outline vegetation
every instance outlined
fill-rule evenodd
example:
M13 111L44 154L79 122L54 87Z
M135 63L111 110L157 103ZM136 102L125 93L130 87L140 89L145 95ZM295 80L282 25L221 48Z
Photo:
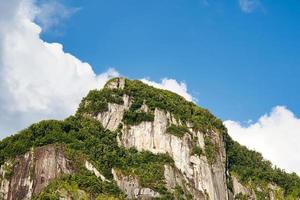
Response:
M175 188L175 192L174 192L176 200L185 200L185 197L184 190L182 189L183 188L177 185Z
M114 182L104 182L100 180L93 174L86 169L82 168L77 174L73 175L66 175L62 177L51 182L39 195L36 199L40 200L47 199L60 199L61 193L63 193L70 196L74 199L90 199L90 197L95 200L98 196L109 195L115 198L121 199L125 199L125 196L116 185Z
M76 114L62 121L52 120L42 121L33 125L17 134L3 139L0 143L0 166L8 159L13 159L18 155L26 153L31 148L51 144L63 144L66 153L77 169L75 174L66 176L51 183L37 199L58 199L55 190L60 189L71 193L78 189L83 190L93 197L99 199L122 199L124 194L117 188L114 182L103 182L82 167L83 160L87 159L107 178L112 180L111 168L118 169L126 174L135 175L143 187L149 187L163 195L159 199L174 199L174 194L170 194L164 186L163 164L173 165L173 161L170 157L164 154L155 155L146 151L139 152L133 148L127 149L118 146L117 139L118 131L112 132L104 129L98 121L92 118L102 112L107 111L109 103L123 104L123 94L129 95L132 101L131 108L124 114L123 122L130 125L137 124L143 121L153 121L155 107L171 113L184 124L190 121L195 131L201 131L205 134L204 138L205 148L202 149L196 145L197 138L193 137L193 146L191 154L201 155L205 153L209 163L213 164L218 148L213 142L208 134L212 131L219 133L224 139L228 162L227 166L230 173L236 175L241 182L254 188L272 183L282 188L286 199L290 200L300 197L300 178L295 173L289 174L273 165L268 161L264 160L261 154L247 149L231 139L221 121L215 117L207 110L199 107L192 102L188 102L182 97L171 92L154 88L139 81L132 81L126 80L124 90L105 88L101 90L93 90L82 101ZM167 128L167 132L181 138L189 130L184 126L177 126L173 124ZM180 200L185 188L175 187L175 194ZM256 192L257 197L264 199L266 194L265 190ZM150 111L144 112L140 109L145 103ZM238 199L245 199L244 195L237 195ZM229 177L229 188L233 188ZM186 199L190 196L185 194Z
M155 155L147 151L138 152L135 148L131 148L127 151L129 152L126 163L119 168L125 175L133 175L137 176L142 187L148 187L157 191L162 189L165 190L164 185L164 164L168 164L173 165L173 160L169 156L165 154L161 154Z
M139 123L142 120L152 120L151 116L139 113L138 114L134 113L144 104L148 106L152 112L157 108L170 112L176 116L176 117L184 122L190 122L194 125L193 129L205 132L212 129L225 134L225 130L222 121L213 116L208 110L199 107L193 103L187 101L182 97L170 91L159 89L153 87L136 80L132 81L127 79L125 81L125 87L123 90L117 89L111 89L106 87L101 90L93 90L84 98L79 107L77 114L87 113L86 114L96 115L107 110L107 102L120 104L123 102L122 97L123 93L129 95L132 99L132 105L126 117L127 118L125 122L133 123L133 119L138 119Z
M144 121L153 121L154 119L154 115L152 113L148 113L140 111L135 111L129 110L124 113L123 122L128 125L135 125L139 124Z
M202 132L207 132L208 130L217 129L221 132L225 131L222 121L213 116L208 110L199 107L193 103L187 101L182 97L172 92L165 90L155 88L147 85L141 82L136 80L132 81L126 79L125 84L124 93L125 93L132 97L134 102L137 102L135 107L141 106L144 102L152 111L156 108L171 112L173 114L179 119L185 122L190 122L194 125L193 129L204 131Z
M268 199L269 195L268 190L264 191L266 190L258 191L256 188L255 193L258 200L263 200Z
M205 154L207 158L209 163L212 164L214 163L217 151L218 151L217 146L212 142L210 137L206 136L204 137L205 149Z
M191 200L193 199L191 194L187 191L184 190L181 186L177 185L176 185L174 193L176 200Z
M194 145L192 148L191 155L196 155L200 157L202 154L203 156L203 152L202 149L198 146Z
M182 138L183 137L185 133L189 133L189 131L187 127L185 126L178 126L174 124L172 124L167 128L166 132L170 134L174 135L180 138Z
M88 95L84 98L83 99L79 106L78 113L82 113L89 114L94 116L100 113L108 110L108 103L112 103L121 104L123 103L122 94L122 90L105 88L101 90L94 90L90 91Z
M234 199L237 200L248 200L250 197L247 195L240 193L238 193L235 197Z
M14 172L13 168L13 164L5 164L3 167L3 169L5 172L4 178L8 180L13 176Z
M119 198L117 198L113 196L109 195L102 195L104 194L100 195L95 199L98 200L122 200Z
M91 118L78 115L70 117L63 121L50 120L37 123L22 131L18 134L9 137L0 142L0 163L3 164L5 160L9 159L29 151L31 147L41 146L49 144L64 144L66 155L71 158L70 160L75 161L76 168L81 169L82 160L86 159L90 160L99 171L107 178L112 179L111 168L117 168L132 173L137 176L143 186L155 189L161 189L163 184L163 165L168 163L173 164L172 158L164 154L155 155L145 151L139 152L134 149L127 149L118 146L116 137L118 132L112 132L104 129L98 121ZM97 184L98 179L81 170L76 176L69 177L67 180L75 181L78 186L89 192L97 194L104 192L103 187L107 187L105 191L112 190L110 194L115 194L115 189L110 185L101 185Z
M64 180L55 180L49 184L38 196L33 198L33 199L40 200L58 200L60 199L62 195L61 193L63 193L66 195L71 196L75 199L89 200L88 199L88 197L86 193L82 192L81 193L77 183L75 182L68 182Z

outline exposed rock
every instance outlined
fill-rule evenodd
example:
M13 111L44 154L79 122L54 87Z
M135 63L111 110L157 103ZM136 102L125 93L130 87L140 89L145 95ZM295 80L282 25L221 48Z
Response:
M147 150L153 153L168 153L173 159L176 166L195 189L203 193L207 193L210 199L222 199L226 200L228 198L225 173L225 167L226 157L222 139L216 133L212 133L214 138L213 139L220 150L217 154L215 163L211 166L208 162L205 156L198 158L200 157L191 156L192 139L190 134L186 134L181 138L166 133L167 126L172 123L176 124L181 122L175 121L171 114L156 108L154 113L155 117L153 122L143 122L138 125L132 126L125 126L122 131L121 144L126 147L135 147L138 151ZM192 131L191 134L198 135L198 141L200 146L204 146L203 134L199 132L196 133Z
M0 175L2 177L1 186L1 192L4 199L11 200L26 199L30 199L33 194L37 194L52 180L56 178L62 174L70 174L72 170L69 164L69 162L64 155L62 148L51 145L47 145L49 146L40 147L25 154L17 157L12 161L7 162L1 166ZM11 174L9 178L5 174L9 171L4 167L8 165L11 167Z
M37 148L34 152L34 161L33 165L34 171L33 188L34 194L38 194L44 187L48 185L50 181L58 177L62 174L70 174L73 170L71 169L70 162L65 156L62 148L55 147L54 145L49 145L49 146Z
M284 199L284 194L282 188L272 184L267 184L269 185L262 187L264 188L257 186L251 186L251 184L245 185L239 182L238 178L232 175L231 178L232 178L233 192L233 199L237 198L237 196L241 196L241 195L248 198L250 200L256 200L258 199L255 192L253 188L254 187L256 191L263 192L268 194L268 200L279 200Z
M124 104L120 105L121 104L109 103L108 104L108 110L107 112L103 112L98 114L97 119L102 123L103 127L112 131L114 131L117 129L123 118L124 112L129 109L130 105L130 100L129 96L125 95L123 97Z
M93 173L94 173L96 177L101 179L102 181L106 181L111 182L105 178L91 163L87 161L85 161L85 165L86 169L87 169Z
M121 77L117 77L119 78L115 78L109 81L105 86L106 88L115 89L124 89L125 85L125 78Z
M62 146L51 145L47 145L33 149L25 154L17 157L13 160L8 161L3 164L0 169L0 199L11 200L31 199L32 196L38 194L53 180L59 177L63 174L72 174L75 170L73 169L71 161L65 156L64 151ZM85 163L85 167L103 180L106 180L104 176L90 163L87 160ZM66 195L65 199L69 199Z
M203 192L196 189L188 184L189 182L189 180L184 177L180 171L175 167L169 166L170 165L165 165L164 168L165 168L164 173L165 180L166 182L166 186L169 191L174 192L175 188L178 186L185 189L187 193L191 194L192 195L194 199L201 200L205 200L205 196Z
M214 163L211 165L205 156L192 156L191 153L193 144L192 141L192 135L196 137L198 146L203 149L205 148L204 135L203 133L194 131L190 128L191 134L186 134L181 138L166 133L166 129L170 124L179 125L184 125L180 120L176 120L172 114L163 110L155 109L153 122L141 122L140 124L132 126L123 125L122 133L118 140L119 144L127 148L134 147L140 151L147 150L155 154L160 153L168 153L173 159L177 168L192 187L191 191L195 190L209 197L211 200L228 199L228 195L226 181L226 169L225 171L226 155L223 140L219 134L212 131L209 136L214 144L218 147ZM109 103L109 108L107 112L100 113L97 118L102 124L106 128L113 131L117 129L122 121L123 116L125 111L129 109L131 104L129 96L123 95L124 105L113 104ZM111 83L109 87L118 88L120 87L119 80L116 80ZM143 104L140 110L149 111L147 105ZM189 128L194 126L190 123L186 123Z
M155 197L159 197L159 193L154 191L153 190L149 188L145 188L141 187L137 179L138 178L136 178L132 176L127 176L123 175L121 171L113 169L112 170L113 177L116 182L118 186L127 196L130 199L134 198L144 200L149 200Z
M81 200L88 200L90 199L86 193L85 191L78 189L75 191L71 191L71 192L64 189L62 189L56 192L59 194L59 199L62 200L72 200L76 199Z
M8 192L10 188L10 181L8 179L11 173L12 173L13 163L11 161L7 161L6 163L1 166L0 171L0 175L1 175L0 179L1 183L0 194L0 199L8 199Z
M248 197L249 199L250 200L255 200L256 198L254 191L253 191L250 189L241 184L235 176L231 176L232 180L233 190L233 195L234 199L237 195L244 195Z
M273 200L284 199L283 189L273 184L260 183L262 185L256 185L252 182L243 185L235 176L230 177L229 171L226 171L226 154L224 144L223 136L218 133L218 130L208 128L204 133L193 129L194 125L190 122L182 121L169 112L157 108L153 110L153 102L148 102L152 109L148 107L145 99L138 111L141 112L154 114L154 120L142 122L136 125L127 125L122 122L124 114L129 109L136 96L131 97L123 93L123 104L109 103L107 111L99 113L95 118L102 123L103 127L112 131L120 130L117 137L118 145L128 148L134 147L139 151L145 150L157 154L162 153L167 154L174 160L174 164L164 165L164 171L165 187L176 196L176 193L183 193L184 199L207 200L225 200L244 199L255 200L261 196L268 196L264 199ZM48 145L47 146L39 147L15 158L7 161L0 167L0 199L14 200L31 199L34 195L38 195L50 182L64 174L71 174L78 171L74 169L72 161L68 160L64 153L63 146ZM159 193L149 188L142 187L138 178L132 175L123 174L121 170L112 169L113 178L120 189L126 194L129 199L142 199L146 200L161 196ZM84 191L80 190L78 185L74 193L69 191L74 189L65 187L57 188L56 192L60 195L60 199L90 199L92 197ZM126 82L124 78L114 78L104 86L111 89L119 95L124 88ZM82 164L100 180L109 182L92 164L95 160L91 161L83 160ZM182 128L185 130L180 132L179 137L171 134L166 131L170 125L175 125L174 127L179 129ZM227 179L232 178L232 191L227 190ZM143 99L139 99L137 106L141 103ZM186 132L183 136L180 133ZM192 108L191 113L195 113ZM187 127L190 131L185 131ZM150 119L146 120L152 120L152 114Z
M277 200L279 199L277 198L284 199L284 194L282 188L281 188L277 186L272 184L268 184L269 194L269 199L272 200Z
M144 102L139 110L146 113L150 111L149 107L144 103L146 102Z

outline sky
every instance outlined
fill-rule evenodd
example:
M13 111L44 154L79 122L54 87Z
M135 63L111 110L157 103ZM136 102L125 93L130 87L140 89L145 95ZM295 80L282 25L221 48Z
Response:
M241 8L238 0L225 1L217 0L206 1L196 0L125 0L92 0L90 1L67 1L71 7L82 8L66 22L63 30L64 34L60 37L54 34L43 34L43 38L49 41L57 41L63 44L66 51L91 64L96 72L101 72L109 67L114 67L121 73L133 79L145 77L158 81L162 78L167 77L185 81L190 91L198 100L199 104L210 109L214 113L222 119L233 119L241 121L256 119L263 113L269 111L274 105L284 105L300 115L300 94L297 89L299 84L300 68L300 20L300 2L296 0L278 1L239 1L243 2L254 2L252 7L250 3L241 4L246 8Z
M277 1L243 0L224 1L220 0L105 0L0 0L0 113L0 139L26 127L32 123L44 119L62 119L74 113L81 99L90 89L101 88L108 79L117 76L123 76L133 79L140 79L153 86L171 90L204 107L223 120L231 136L242 144L258 151L278 166L290 171L294 171L300 174L300 160L295 153L300 151L300 147L296 143L300 138L300 95L299 91L300 63L300 2L296 0Z

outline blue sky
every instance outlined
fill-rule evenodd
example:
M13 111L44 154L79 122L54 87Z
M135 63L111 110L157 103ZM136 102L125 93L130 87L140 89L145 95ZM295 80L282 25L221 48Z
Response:
M284 105L300 116L300 95L299 91L300 63L300 2L296 0L278 1L262 1L250 12L245 12L241 9L238 1L232 1L170 0L153 0L149 1L139 0L97 0L81 1L63 1L68 7L81 8L74 15L54 30L45 32L42 36L47 41L58 41L64 45L64 50L91 64L95 71L99 73L110 67L114 67L122 74L134 79L148 77L157 81L164 77L174 78L178 80L184 80L193 96L197 98L199 105L206 107L222 119L232 119L241 121L254 120L264 113L269 111L274 105Z

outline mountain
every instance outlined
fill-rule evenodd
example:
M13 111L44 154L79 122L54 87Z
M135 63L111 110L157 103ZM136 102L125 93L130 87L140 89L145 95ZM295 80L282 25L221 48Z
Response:
M255 199L283 200L281 199L293 200L300 199L300 179L295 173L289 174L278 168L274 167L258 153L247 149L231 139L221 121L214 116L207 110L187 101L182 97L169 91L154 88L139 81L120 78L115 78L107 82L103 89L90 91L80 104L76 114L62 121L54 120L41 121L16 134L6 138L0 142L0 199L16 200L23 199L39 199L43 200L62 199L95 199L99 200L136 199L165 199L230 200L237 199L242 200Z

